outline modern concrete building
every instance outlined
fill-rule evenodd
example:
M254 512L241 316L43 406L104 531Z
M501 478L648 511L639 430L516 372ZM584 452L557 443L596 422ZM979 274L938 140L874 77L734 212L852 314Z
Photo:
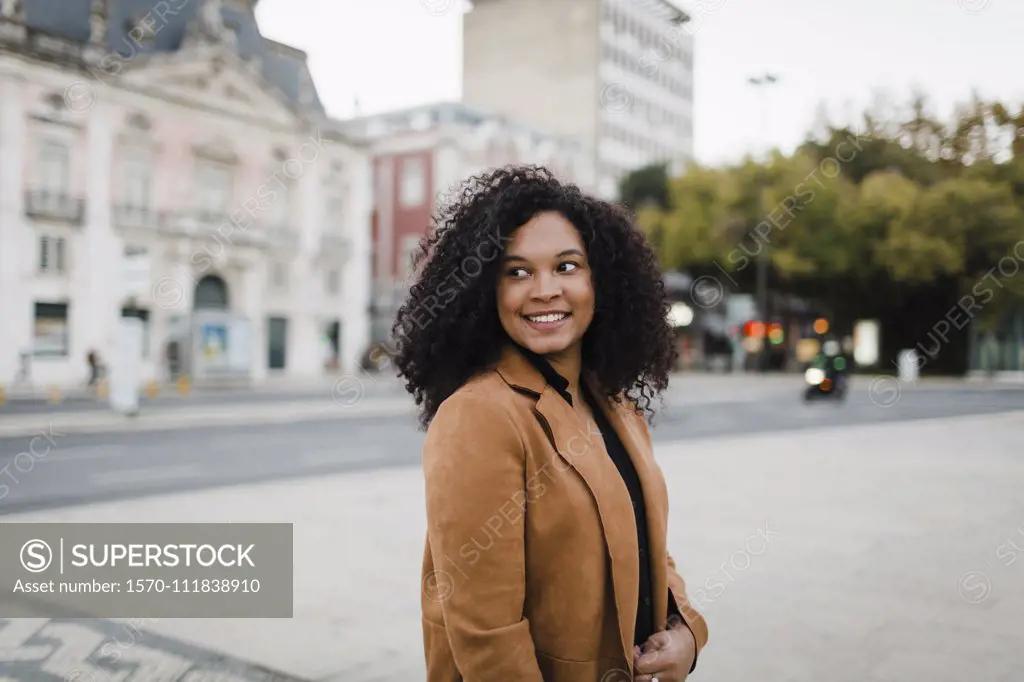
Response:
M678 173L693 156L693 39L688 24L690 17L669 0L474 0L472 10L463 16L463 100L468 105L498 112L554 133L577 136L586 145L602 196L614 198L618 182L627 171L655 162L668 162L673 173Z
M439 201L450 190L465 179L484 170L509 164L526 163L546 166L559 178L576 184L589 193L595 191L594 179L590 172L582 143L570 137L549 134L520 123L455 102L441 102L350 119L343 126L346 134L369 145L374 167L373 272L373 339L387 342L395 313L408 293L412 254L420 239L426 234Z
M367 150L349 139L323 111L302 52L263 38L255 21L255 0L60 0L60 8L47 0L3 0L0 22L0 329L0 384L81 385L87 375L86 354L93 349L108 363L115 362L121 316L144 320L144 378L167 378L170 352L198 384L208 381L258 382L271 375L313 377L355 366L369 341L371 166Z

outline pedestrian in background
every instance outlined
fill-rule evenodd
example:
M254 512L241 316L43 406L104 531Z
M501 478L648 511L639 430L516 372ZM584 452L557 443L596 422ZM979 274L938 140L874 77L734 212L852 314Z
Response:
M103 370L103 366L98 354L95 350L90 349L87 354L87 364L89 368L89 373L88 386L93 387L97 385L102 376Z
M167 342L165 349L168 372L169 377L172 381L177 379L180 372L179 341L175 340Z
M574 682L683 681L692 670L708 635L704 618L692 607L667 546L668 489L653 455L649 429L653 401L666 387L677 354L668 318L669 304L655 256L625 209L584 195L537 167L512 167L471 178L437 217L436 229L424 241L416 258L417 279L393 326L398 348L395 362L421 410L420 425L426 429L423 457L427 510L427 532L422 569L422 620L428 682L495 680Z

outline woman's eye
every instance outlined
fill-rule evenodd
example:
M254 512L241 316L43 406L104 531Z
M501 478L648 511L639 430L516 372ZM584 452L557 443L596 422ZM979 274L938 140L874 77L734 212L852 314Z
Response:
M575 263L569 262L561 263L562 267L569 268L569 272L570 271L574 269L578 269L580 267Z
M507 274L513 277L521 276L521 274L525 274L525 270L520 267L515 267L508 269Z

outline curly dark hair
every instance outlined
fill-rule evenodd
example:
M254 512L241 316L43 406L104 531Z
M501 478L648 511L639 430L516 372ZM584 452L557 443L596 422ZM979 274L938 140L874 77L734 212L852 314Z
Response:
M508 337L500 323L496 303L501 255L515 230L539 212L557 211L578 229L586 246L595 288L595 314L582 342L582 366L594 372L611 400L628 399L650 422L653 417L652 399L666 389L677 352L667 317L670 305L656 257L627 208L585 195L577 186L560 182L544 166L508 166L468 178L437 209L432 230L420 241L413 263L417 277L392 327L397 350L394 362L421 411L420 426L425 430L442 402L477 373L496 362Z

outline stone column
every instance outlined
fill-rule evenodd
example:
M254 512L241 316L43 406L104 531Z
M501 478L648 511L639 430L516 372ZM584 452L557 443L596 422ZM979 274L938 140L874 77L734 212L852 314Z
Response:
M267 378L267 352L268 344L266 310L264 304L267 294L266 287L267 281L261 261L247 259L243 266L232 279L233 285L231 292L231 313L248 317L250 331L249 342L251 358L251 376L254 383L259 383Z
M372 160L369 154L361 151L354 161L350 172L350 191L347 197L344 227L345 236L349 239L350 250L342 271L342 288L344 307L342 318L341 363L344 372L354 373L360 371L359 362L371 339L369 308L372 294L372 279L371 260L372 254L371 225L374 195L374 177ZM381 237L390 241L390 229Z
M25 229L24 200L25 183L24 174L27 134L24 83L20 76L0 71L0 322L3 331L0 335L0 384L10 384L18 374L21 351L31 349L33 338L33 304L25 278L37 258L37 248L30 230Z
M315 261L320 249L322 188L320 180L322 169L329 164L325 149L317 148L310 142L316 136L300 135L290 156L301 164L301 174L293 180L294 210L291 214L299 234L299 246L297 257L290 263L291 283L296 288L296 295L290 297L293 302L289 310L289 334L286 365L288 375L298 377L316 377L322 373L322 351L320 343L320 314L322 306L321 270ZM298 163L288 162L297 168Z
M69 313L71 333L70 359L84 358L89 348L95 348L108 365L115 351L117 327L124 298L122 286L123 252L122 239L113 231L111 201L112 162L115 128L113 124L114 110L100 99L87 113L86 145L75 152L85 154L83 163L76 162L76 168L85 168L84 179L72 185L76 190L82 188L86 204L85 219L71 256L73 262L72 279L72 301Z

